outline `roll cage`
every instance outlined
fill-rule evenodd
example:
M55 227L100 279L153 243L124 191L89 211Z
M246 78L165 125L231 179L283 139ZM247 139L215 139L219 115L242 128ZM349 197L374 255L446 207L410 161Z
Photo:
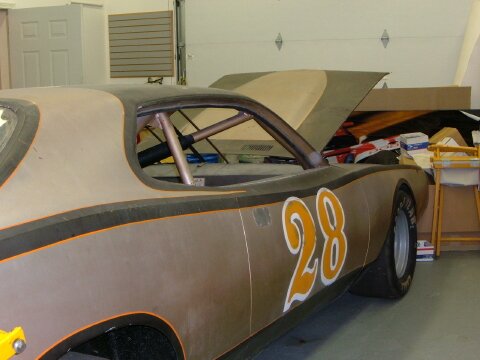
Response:
M321 156L310 144L283 120L271 111L255 101L240 97L236 101L230 96L223 98L216 94L210 98L204 96L200 99L177 99L164 102L138 106L136 115L137 127L137 132L143 128L152 121L156 122L161 129L166 141L138 153L139 166L144 167L172 156L183 183L191 186L194 182L183 150L190 148L196 143L202 140L206 140L219 152L209 139L213 136L250 120L254 120L262 128L288 152L289 152L304 169L314 168L327 164ZM183 134L175 128L170 118L171 114L178 111L184 116L183 109L225 108L235 110L236 114L201 129L193 123L196 131L188 134Z

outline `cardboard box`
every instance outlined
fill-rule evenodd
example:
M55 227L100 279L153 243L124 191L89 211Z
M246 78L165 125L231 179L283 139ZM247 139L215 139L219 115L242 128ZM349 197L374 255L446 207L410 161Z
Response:
M399 160L399 164L404 165L417 165L415 161L413 159L403 155L400 155Z
M432 253L434 252L434 248L433 244L426 240L417 240L417 252L421 252L424 254Z
M479 178L479 173L477 169L463 169L454 168L442 170L442 184L461 185L473 185L478 184ZM430 138L430 143L441 143L447 146L467 146L463 138L460 134L457 129L445 127ZM423 152L406 154L403 152L399 158L399 164L417 165L424 169L428 174L433 174L433 170L431 168L431 157L433 153L429 151L421 151ZM465 156L465 153L443 153L443 156Z
M462 186L460 187L454 187L444 186L444 207L442 229L442 236L447 237L480 237L480 224L478 219L473 187ZM427 206L424 212L418 219L417 226L418 235L419 239L425 239L431 242L431 234L433 218L433 208L435 189L435 185L429 185L428 189L429 193L429 197ZM480 241L456 242L443 241L442 244L442 251L447 250L480 250Z
M395 111L418 110L446 110L471 109L471 87L465 87L449 86L447 87L411 88L397 88L373 89L357 107L355 111Z
M399 137L400 146L401 150L401 154L408 157L419 153L426 152L429 144L428 136L420 132L414 132L416 133L401 134Z
M457 129L448 127L444 127L443 129L438 132L430 138L430 142L431 144L435 144L440 142L444 139L448 137L453 139L458 145L459 146L468 146L467 144Z
M416 261L419 262L424 262L433 261L434 259L434 246L429 242L425 240L418 240L417 243L417 248Z
M450 87L418 88L401 88L373 89L357 107L354 111L373 111L448 110L471 109L471 87ZM480 225L477 218L477 211L472 187L445 187L445 203L443 227L442 232L443 236L480 237ZM431 230L433 218L434 185L430 185L428 205L422 216L418 220L418 231L419 239L426 239L431 241ZM480 242L442 242L442 251L449 250L480 250ZM442 129L438 134L439 140L434 136L431 141L440 141L445 137L451 137L460 145L464 146L465 142L456 129L446 130ZM400 156L400 164L416 165L415 160Z

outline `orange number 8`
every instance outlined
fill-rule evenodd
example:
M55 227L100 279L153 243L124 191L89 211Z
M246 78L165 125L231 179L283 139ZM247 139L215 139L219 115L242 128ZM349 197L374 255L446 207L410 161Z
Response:
M321 188L317 194L316 203L318 218L321 230L325 239L325 243L323 249L321 265L321 280L326 285L330 285L337 279L344 264L346 258L348 246L344 231L345 221L344 212L340 202L333 192L325 188Z

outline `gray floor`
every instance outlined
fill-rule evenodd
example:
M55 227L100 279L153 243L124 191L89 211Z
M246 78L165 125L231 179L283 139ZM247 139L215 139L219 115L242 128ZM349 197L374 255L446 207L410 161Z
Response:
M452 359L459 360L480 359L480 252L444 252L440 259L432 263L418 263L413 284L408 294L400 301L391 301L358 297L347 293L328 307L309 317L299 326L273 343L257 356L254 360L309 359L330 360L334 359L385 360L409 359L434 360Z

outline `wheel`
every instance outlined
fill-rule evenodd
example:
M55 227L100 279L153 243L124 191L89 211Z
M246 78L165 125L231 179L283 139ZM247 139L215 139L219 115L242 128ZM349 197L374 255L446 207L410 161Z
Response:
M58 360L106 360L110 359L121 360L178 360L177 352L174 346L165 335L158 330L147 326L135 325L130 325L109 331L91 339L71 349Z
M415 202L411 194L404 188L400 188L396 193L391 224L386 240L378 258L364 269L350 291L355 294L367 296L387 298L400 298L408 292L413 278L416 261L416 244L417 238Z

